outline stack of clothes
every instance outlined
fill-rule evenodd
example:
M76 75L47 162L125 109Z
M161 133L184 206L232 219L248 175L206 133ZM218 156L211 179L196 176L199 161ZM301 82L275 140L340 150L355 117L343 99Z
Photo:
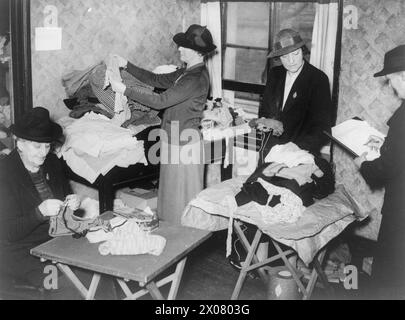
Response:
M126 167L139 162L143 163L147 165L144 148L144 141L137 140L132 131L128 129L117 126L107 118L101 115L93 113L88 113L79 119L63 122L59 122L64 129L65 138L65 142L57 154L64 158L71 169L78 175L86 179L93 184L100 174L104 175L108 172L115 166Z
M264 164L258 167L255 171L246 181L243 185L241 190L235 197L237 205L241 206L252 201L256 202L264 220L269 223L285 222L292 223L298 220L305 208L314 203L314 198L320 199L325 197L334 191L334 177L330 164L324 159L319 157L315 157L307 151L301 149L293 143L286 143L288 144L274 146L266 157Z

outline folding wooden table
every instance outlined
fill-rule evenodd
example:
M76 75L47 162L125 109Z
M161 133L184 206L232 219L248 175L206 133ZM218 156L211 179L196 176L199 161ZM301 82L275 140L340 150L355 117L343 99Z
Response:
M211 236L211 232L197 229L179 226L173 226L161 221L158 229L152 232L166 238L167 242L163 252L158 256L148 254L136 255L114 255L102 256L98 250L99 244L92 244L85 238L75 239L70 236L58 237L32 249L31 254L38 257L43 261L52 261L70 280L79 291L86 300L94 299L101 275L109 275L115 278L125 294L125 299L136 299L149 293L154 299L163 300L164 298L159 288L171 282L170 290L167 299L173 301L176 297L188 254ZM86 288L70 267L77 267L94 272L90 286ZM133 293L127 285L127 281L136 281L142 289ZM170 275L158 280L160 274L176 264L175 271Z
M296 255L295 251L291 249L283 250L277 241L269 237L269 241L273 244L277 251L277 254L264 260L259 261L255 253L263 233L258 227L253 240L250 244L241 227L242 222L235 220L233 222L233 226L236 233L247 253L247 257L242 266L238 279L231 297L232 301L238 299L239 295L248 272L258 269L259 275L263 281L267 281L267 276L263 269L271 271L272 268L266 265L279 259L282 259L283 263L287 267L301 292L303 296L303 300L308 300L311 296L314 288L319 276L324 286L327 290L329 294L332 294L332 289L329 284L328 280L321 267L325 253L325 249L321 250L314 259L311 264L312 266L311 271L307 285L305 286L303 281L301 280L303 275L294 267L288 259L289 256Z

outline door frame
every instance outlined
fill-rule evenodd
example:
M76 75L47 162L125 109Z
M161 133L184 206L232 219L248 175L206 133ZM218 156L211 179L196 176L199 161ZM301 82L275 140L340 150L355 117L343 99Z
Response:
M21 116L28 110L32 109L33 105L32 90L31 48L31 37L30 0L9 0L10 6L10 26L12 53L12 100L12 109L14 121L21 119Z

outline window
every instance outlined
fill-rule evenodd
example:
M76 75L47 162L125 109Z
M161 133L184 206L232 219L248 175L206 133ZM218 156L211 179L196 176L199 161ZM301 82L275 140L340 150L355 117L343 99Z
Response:
M234 2L230 1L222 2L222 6L223 54L223 89L235 91L235 99L243 100L246 105L258 104L260 94L263 90L266 81L267 71L269 67L268 63L277 64L273 59L268 61L267 56L271 49L273 40L277 32L285 28L291 28L299 32L310 50L313 25L315 17L315 2L275 2L269 1L240 1Z

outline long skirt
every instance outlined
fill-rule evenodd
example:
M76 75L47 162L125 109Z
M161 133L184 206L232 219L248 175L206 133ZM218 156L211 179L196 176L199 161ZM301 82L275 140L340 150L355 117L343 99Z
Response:
M159 218L172 224L177 225L181 225L181 217L186 206L203 188L204 182L204 164L200 156L200 160L190 164L185 164L180 161L161 161L158 196L158 214ZM168 144L168 149L161 147L161 159L165 159L169 148L173 150L171 145ZM174 150L182 150L178 146L174 146Z

